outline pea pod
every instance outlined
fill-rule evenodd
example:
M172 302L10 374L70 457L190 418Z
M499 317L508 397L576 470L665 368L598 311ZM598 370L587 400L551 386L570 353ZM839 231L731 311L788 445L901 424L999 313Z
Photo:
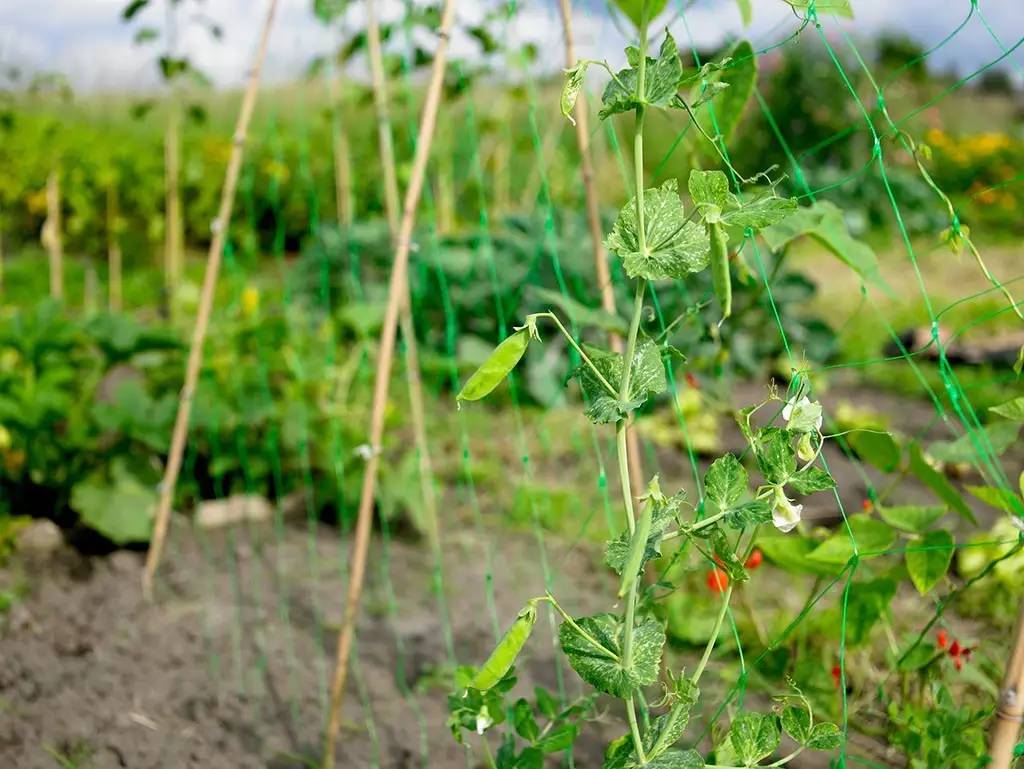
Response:
M499 344L487 359L467 381L457 396L457 400L479 400L487 395L508 376L523 356L528 346L530 338L530 330L525 327L518 330Z
M712 274L713 287L722 310L722 319L728 318L731 314L732 300L732 291L727 242L727 234L721 222L709 222L707 226L710 240L710 262Z
M641 569L652 524L652 503L649 499L643 506L641 513L634 530L630 543L628 554L622 572L622 580L619 592L620 598L626 595L631 589Z
M485 691L496 685L509 671L529 637L537 618L536 601L531 601L523 609L501 639L489 657L479 669L470 683L470 687L481 691Z

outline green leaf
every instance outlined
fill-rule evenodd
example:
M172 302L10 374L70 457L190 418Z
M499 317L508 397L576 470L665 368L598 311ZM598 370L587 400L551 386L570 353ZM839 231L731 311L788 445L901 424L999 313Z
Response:
M871 630L889 607L896 592L897 584L893 579L882 578L865 582L855 582L851 584L846 604L846 638L849 645L859 645L868 639ZM842 620L842 608L840 606L822 616L823 623L831 630Z
M813 560L809 556L819 546L816 541L808 537L799 536L794 533L782 534L772 532L764 534L758 538L757 543L764 554L771 562L788 572L799 574L813 574L819 576L833 576L839 573L845 564L835 564Z
M777 719L772 715L754 712L741 713L733 719L728 734L728 739L741 764L745 766L753 766L763 759L769 756L778 748L780 741L780 733Z
M836 482L829 473L817 467L807 467L789 477L788 482L797 492L803 495L835 488Z
M1024 395L996 406L990 407L990 411L999 416L1015 422L1024 423Z
M749 41L740 41L726 52L726 57L730 59L728 66L710 73L694 85L689 94L688 102L693 105L702 99L704 89L713 89L718 82L729 87L720 93L708 108L696 113L697 122L706 134L721 136L723 141L728 142L739 123L746 105L754 89L757 78L757 58ZM704 152L714 152L704 138L697 135L695 146Z
M676 683L674 691L671 692L672 704L669 712L656 718L644 737L644 746L649 759L656 758L674 745L682 736L687 726L691 712L699 697L699 690L689 679L681 678Z
M960 494L945 476L934 469L926 460L920 446L916 443L911 443L909 449L909 471L941 500L956 512L971 523L977 524L976 518Z
M926 532L920 541L905 551L905 561L910 578L919 592L923 595L929 592L947 573L955 547L954 537L946 530L940 529Z
M906 505L891 507L877 507L877 511L882 519L895 528L912 533L922 533L946 514L947 508L941 505L929 506Z
M576 619L576 626L566 621L559 627L559 643L570 664L582 679L600 691L622 698L627 697L639 687L648 686L657 680L665 633L660 623L653 618L647 617L634 630L632 665L627 669L621 662L622 639L624 627L620 618L609 613Z
M989 486L965 486L966 490L972 495L986 504L1014 515L1024 515L1024 502L1012 490Z
M142 10L149 4L149 0L131 0L123 9L121 13L123 20L130 21Z
M535 747L544 753L554 753L566 750L572 746L575 741L579 731L579 727L575 724L563 724L553 729L544 737L535 743Z
M142 484L132 475L118 465L113 470L113 481L109 482L96 478L80 482L72 488L71 505L80 516L82 523L106 537L117 545L149 541L152 530L152 518L158 497L154 488Z
M811 734L811 713L804 704L796 705L786 705L781 715L781 727L798 745L805 745Z
M977 460L983 450L991 449L994 454L1001 455L1011 446L1015 444L1021 429L1021 424L1009 421L993 423L984 427L981 435L972 430L953 441L937 441L929 445L928 450L929 455L943 462L958 462L971 463ZM983 449L976 447L980 443Z
M748 526L771 522L772 518L772 506L766 500L755 499L735 507L727 515L724 520L727 525L735 529L742 529Z
M540 729L534 717L532 708L526 699L520 698L513 707L512 720L516 733L527 741L532 742L540 735Z
M814 6L818 14L826 14L850 19L854 18L850 0L815 0ZM811 0L783 0L796 9L806 11L809 9Z
M670 106L677 94L679 83L682 76L682 66L676 43L668 32L661 46L657 60L648 57L645 64L644 93L638 95L639 73L637 66L639 62L638 51L632 54L627 51L631 66L618 72L608 83L602 97L602 106L598 117L605 119L612 115L634 110L641 104L662 108Z
M846 564L854 554L856 541L856 550L861 558L878 557L891 548L897 536L889 525L865 515L853 515L848 520L849 532L844 525L807 556L816 561L837 564Z
M606 241L607 248L621 259L629 277L655 280L683 278L706 267L708 263L709 245L704 229L694 222L686 221L683 204L678 194L678 185L676 179L669 179L660 187L646 190L644 199L646 250L640 248L636 201L635 197L621 209L611 232Z
M798 208L797 200L790 198L783 198L772 195L758 199L742 205L739 209L726 213L723 218L725 224L736 227L758 230L778 223L795 212Z
M702 756L694 750L685 750L671 749L644 764L644 769L702 769L705 765Z
M837 725L829 722L821 722L814 725L806 745L808 749L815 750L830 751L838 749L842 745L843 736L841 731Z
M708 536L714 553L717 558L718 564L726 573L730 580L734 582L744 582L748 580L749 576L743 564L736 555L735 548L729 540L724 531L718 527L712 527Z
M634 353L629 392L625 403L610 394L591 368L584 362L571 374L578 379L588 402L585 414L592 422L600 424L618 421L645 402L648 397L662 393L667 389L667 381L659 349L655 343L647 338L638 343ZM622 355L584 344L583 348L588 357L607 382L618 392L620 388L623 372Z
M849 434L848 441L858 456L883 472L891 472L898 467L901 456L901 449L891 434L871 431L857 431Z
M640 27L642 20L642 15L646 4L646 14L648 23L652 22L654 19L662 13L667 3L667 0L614 0L614 4L635 26Z
M514 769L543 769L544 763L544 753L538 747L526 747L516 760L514 765Z
M518 330L501 342L491 355L467 381L457 396L457 400L475 401L484 397L496 388L512 371L526 352L531 336L531 329L523 328Z
M869 246L850 235L842 210L827 201L820 201L809 207L801 207L781 222L762 231L762 235L773 251L777 251L796 238L805 236L813 238L853 270L865 281L883 287L887 287L880 273L877 257Z
M748 474L735 456L731 453L725 455L714 461L705 474L704 480L706 497L717 505L720 511L732 509L737 505L747 490Z
M675 522L684 496L681 492L668 499L660 494L660 488L657 494L648 494L644 502L645 508L651 508L651 524L643 557L637 567L638 573L647 562L661 555L660 547L661 539L669 525ZM628 531L623 531L620 535L607 543L605 553L605 563L617 573L622 574L628 557L632 539ZM652 487L657 484L657 477L651 481Z
M752 20L752 15L753 11L752 6L752 0L736 0L743 26L749 26Z
M560 103L562 115L567 118L575 125L575 119L572 115L581 90L590 61L585 59L577 62L575 66L567 71L566 78L561 97Z
M725 210L729 203L730 197L728 179L724 172L717 170L705 171L694 169L690 174L688 181L688 190L695 206L702 209L711 206L717 207L720 212Z
M774 484L784 484L796 470L796 456L791 434L788 430L776 427L764 427L756 433L754 446L756 459L763 474L768 482Z

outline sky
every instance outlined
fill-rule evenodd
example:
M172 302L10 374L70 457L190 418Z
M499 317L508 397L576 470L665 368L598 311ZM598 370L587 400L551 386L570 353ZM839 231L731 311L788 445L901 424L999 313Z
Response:
M0 67L16 63L28 71L56 70L66 75L77 92L151 89L159 82L154 61L160 46L132 44L137 27L163 24L165 0L153 0L132 25L123 24L119 13L128 0L0 0ZM178 13L182 47L219 88L239 85L252 55L267 0L184 0ZM728 37L747 36L758 48L782 40L798 23L783 0L752 0L755 20L745 31L734 0L696 0L682 16L668 12L662 17L682 46L693 44L702 49L713 47ZM867 38L881 31L901 32L928 47L938 44L966 18L971 0L851 0L855 15L853 23L823 18L825 28L837 34L841 28ZM969 74L1024 39L1024 0L980 0L980 10L952 40L928 59L935 68ZM282 83L302 76L312 58L335 47L340 28L327 29L312 16L310 0L281 0L264 71L267 82ZM520 0L520 10L508 33L512 41L537 43L540 54L539 67L551 70L562 66L561 31L556 0ZM574 0L574 21L579 56L609 58L613 64L621 63L624 39L607 12L605 0ZM493 1L456 0L460 23L472 24ZM1024 82L1024 48L1022 44L1001 63L1019 82ZM192 18L198 12L224 26L224 37L217 42ZM403 6L400 0L377 0L383 19L397 18ZM350 30L361 27L363 4L354 0L344 20ZM470 39L457 35L453 41L454 55L472 56L477 49ZM670 9L682 0L669 0ZM363 65L357 62L355 77Z

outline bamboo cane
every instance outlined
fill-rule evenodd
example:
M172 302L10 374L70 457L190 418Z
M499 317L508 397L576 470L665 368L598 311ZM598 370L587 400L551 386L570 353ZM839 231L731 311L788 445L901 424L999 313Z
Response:
M599 197L595 182L590 146L589 117L585 94L581 91L578 97L574 113L576 134L581 166L588 223L592 244L597 283L601 294L602 308L612 315L617 315L613 286L604 245L599 206ZM627 448L632 488L639 493L647 486L643 481L643 468L639 444L635 430L627 429ZM565 47L567 69L576 65L576 59L572 21L571 0L560 0L560 9ZM609 341L613 351L623 354L623 340L619 334L609 332Z
M120 312L123 303L122 266L122 253L118 231L119 206L116 182L112 182L107 188L107 219L106 223L108 247L108 309L112 312Z
M995 722L992 729L989 753L991 757L990 769L1009 769L1014 761L1014 752L1018 741L1021 725L1024 720L1024 602L1022 602L1017 621L1013 645L1000 692Z
M371 451L364 473L353 548L345 610L338 640L336 665L332 682L330 708L322 769L333 769L337 736L341 720L341 708L356 620L364 580L379 460L379 448L382 437L397 328L401 306L407 294L407 268L415 217L421 194L441 96L449 36L454 14L454 0L445 0L439 33L440 37L434 59L425 101L423 107L410 180L406 193L389 284L389 292L377 360L369 436Z
M248 128L257 98L261 72L278 0L269 0L265 19L235 128L231 150L217 215L212 226L212 237L207 258L207 264L189 354L184 383L180 395L169 455L160 489L160 498L155 520L153 538L148 552L143 579L143 590L147 597L151 597L154 576L159 564L169 521L173 497L184 453L193 398L202 362L202 354L227 232L230 222L235 193L244 152L244 147Z
M48 176L46 186L46 200L47 216L43 230L43 244L48 254L50 295L53 299L62 300L64 295L63 266L63 243L59 171L55 166Z

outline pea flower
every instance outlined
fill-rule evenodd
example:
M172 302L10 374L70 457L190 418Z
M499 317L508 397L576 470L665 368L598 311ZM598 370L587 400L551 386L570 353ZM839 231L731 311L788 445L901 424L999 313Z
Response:
M799 433L806 433L820 431L823 421L821 404L816 401L812 402L805 394L798 399L794 398L790 399L783 408L782 415L786 422L789 429Z
M495 723L489 713L488 709L485 705L477 715L476 722L476 733L483 736L484 732Z
M777 487L775 494L775 503L773 508L772 517L773 523L778 530L783 533L787 533L794 529L801 519L801 515L803 507L803 504L794 504L785 495L781 487Z

